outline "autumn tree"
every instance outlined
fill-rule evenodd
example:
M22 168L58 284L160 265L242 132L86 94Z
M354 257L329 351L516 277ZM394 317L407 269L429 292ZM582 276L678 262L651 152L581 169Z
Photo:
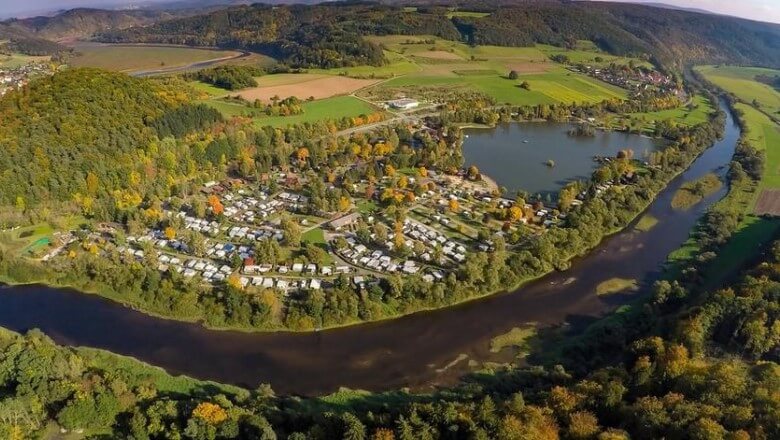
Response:
M223 205L217 196L212 194L208 198L207 202L212 211L212 212L216 217L224 213L224 207Z
M227 420L228 416L226 411L221 407L219 405L208 402L202 402L196 406L192 413L192 417L198 418L212 425L217 425Z
M347 197L342 196L339 200L338 205L338 209L341 213L346 211L350 208L351 204L351 200Z

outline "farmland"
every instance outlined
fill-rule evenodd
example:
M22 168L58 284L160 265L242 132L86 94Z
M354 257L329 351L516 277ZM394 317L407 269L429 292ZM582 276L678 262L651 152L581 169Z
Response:
M547 54L538 47L468 46L462 43L443 40L430 36L413 37L405 36L369 37L374 42L384 46L391 62L371 74L388 79L366 93L381 96L390 93L402 94L405 88L426 87L458 87L481 92L499 102L517 105L526 105L580 102L595 102L613 98L625 98L626 94L622 89L565 69L561 66L550 61ZM337 70L341 73L360 76L362 72L353 68ZM520 76L515 80L507 78L507 74L514 69ZM518 87L524 80L530 85L529 91Z
M303 103L304 114L288 116L266 116L258 109L249 108L239 103L228 102L220 99L214 98L203 101L220 111L225 117L240 116L252 117L257 125L280 127L307 122L314 122L329 119L339 119L345 117L353 117L377 112L376 108L370 104L355 97L349 96L337 96Z
M307 99L311 97L318 99L328 98L339 95L349 94L361 88L374 84L376 80L355 79L343 76L337 76L310 74L280 74L261 77L257 79L258 87L242 90L237 94L250 102L258 99L264 102L269 102L273 96L284 98L294 96L300 99Z
M571 63L577 64L579 63L597 66L605 66L612 63L619 64L627 64L631 62L638 66L652 67L652 65L646 61L640 59L615 56L602 51L591 41L583 40L579 40L574 48L570 49L546 45L538 45L537 48L547 56L563 55L567 57Z
M10 69L17 68L24 65L31 63L42 62L49 61L50 57L48 56L31 56L19 54L5 55L0 54L0 68L5 68Z
M756 102L761 110L768 114L778 114L780 110L780 92L771 86L757 81L756 77L761 75L772 77L780 75L780 71L770 69L747 67L723 66L706 66L695 69L708 80L723 89L733 94L746 103Z
M238 52L230 51L190 48L186 47L160 46L110 45L88 43L79 43L73 47L77 53L69 62L73 67L93 67L116 71L129 72L185 66L194 63L235 56Z

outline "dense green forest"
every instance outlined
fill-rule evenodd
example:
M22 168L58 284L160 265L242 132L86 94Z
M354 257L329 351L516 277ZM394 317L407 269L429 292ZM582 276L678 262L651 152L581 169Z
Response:
M639 5L607 4L584 2L531 1L532 2L464 3L460 9L490 12L486 17L448 16L447 8L425 7L411 12L399 7L367 3L279 6L256 5L230 8L204 15L161 22L155 25L101 33L100 41L162 43L210 46L237 47L263 52L295 67L338 67L359 64L380 65L384 58L378 47L365 41L361 36L370 35L405 34L410 35L432 34L443 38L484 45L528 46L538 42L561 46L572 45L578 40L592 40L603 49L618 55L647 55L664 64L731 62L780 67L780 26L720 16L668 10L660 15L657 9Z
M346 399L303 399L275 396L269 386L261 386L251 392L167 376L156 370L126 359L93 350L60 348L36 330L24 336L0 333L0 436L13 439L30 438L55 420L64 429L106 434L113 438L153 439L174 438L197 439L529 439L771 439L780 437L780 371L778 351L780 344L780 243L776 243L759 264L734 283L712 292L701 291L696 283L658 281L648 302L629 313L630 318L610 321L608 338L603 331L592 331L561 344L563 358L551 358L540 366L499 368L475 374L459 387L424 396L401 392L373 395L352 394ZM568 351L574 342L589 349L585 363ZM580 363L578 370L565 367L561 363Z
M263 75L265 73L262 69L252 66L220 66L212 68L205 69L183 75L187 79L198 80L228 90L238 90L250 87L256 87L257 83L255 77Z
M27 206L45 200L70 201L77 197L86 200L121 189L134 191L144 194L147 183L154 184L153 176L136 176L144 162L158 160L161 153L155 145L159 135L182 134L219 119L215 111L201 106L184 113L181 109L191 98L187 88L175 80L150 81L94 69L69 69L48 77L36 80L34 86L11 92L0 101L0 147L3 153L0 159L0 200L7 205ZM194 116L183 120L184 115Z

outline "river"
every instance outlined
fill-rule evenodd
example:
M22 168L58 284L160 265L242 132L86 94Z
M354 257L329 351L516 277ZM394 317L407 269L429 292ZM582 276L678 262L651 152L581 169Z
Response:
M178 373L251 387L268 382L278 393L312 395L335 391L341 386L378 391L406 387L421 389L451 384L469 370L466 358L478 361L494 359L488 348L491 338L529 322L550 325L600 316L631 299L631 295L595 296L595 287L603 281L615 277L641 280L646 283L657 275L668 254L681 245L704 210L726 193L726 186L688 211L672 211L670 202L675 190L684 182L714 171L724 175L740 132L729 114L724 138L701 155L684 174L671 182L647 210L660 221L646 233L630 228L607 239L587 256L573 262L571 270L551 274L511 292L502 293L442 310L415 314L394 320L313 333L246 333L208 330L198 325L151 317L96 296L40 286L8 287L0 290L0 326L18 331L39 328L60 344L96 347L131 356Z

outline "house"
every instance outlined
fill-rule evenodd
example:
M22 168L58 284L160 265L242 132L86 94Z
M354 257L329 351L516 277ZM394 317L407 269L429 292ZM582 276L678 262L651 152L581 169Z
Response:
M334 220L330 222L330 226L335 230L339 230L347 226L349 226L357 222L360 218L360 213L353 213L341 217Z

